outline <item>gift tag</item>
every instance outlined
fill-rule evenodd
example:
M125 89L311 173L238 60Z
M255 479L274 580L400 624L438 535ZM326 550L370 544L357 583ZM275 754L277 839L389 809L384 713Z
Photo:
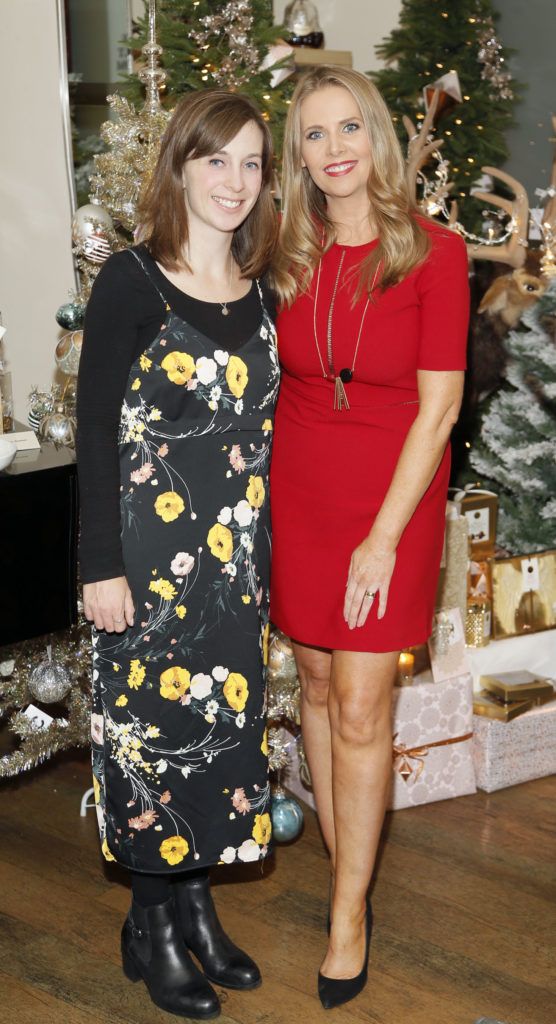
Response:
M468 521L469 529L469 538L472 543L487 541L490 535L490 511L488 506L464 511Z
M521 566L523 586L523 592L534 591L540 591L539 560L534 558L525 558L521 560Z

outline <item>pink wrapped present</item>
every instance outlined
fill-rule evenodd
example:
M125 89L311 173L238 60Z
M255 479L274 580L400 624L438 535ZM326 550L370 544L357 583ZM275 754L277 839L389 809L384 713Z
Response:
M438 683L415 682L414 686L394 687L394 718L393 783L389 809L398 809L451 798L476 792L472 750L472 677L467 674Z
M505 722L481 716L474 716L473 755L478 789L489 792L556 773L556 700L534 708L511 721Z

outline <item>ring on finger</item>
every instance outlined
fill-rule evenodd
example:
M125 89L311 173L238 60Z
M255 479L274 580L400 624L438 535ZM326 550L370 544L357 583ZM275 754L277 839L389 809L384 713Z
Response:
M366 590L365 593L365 597L370 598L368 599L372 600L376 597L377 591Z

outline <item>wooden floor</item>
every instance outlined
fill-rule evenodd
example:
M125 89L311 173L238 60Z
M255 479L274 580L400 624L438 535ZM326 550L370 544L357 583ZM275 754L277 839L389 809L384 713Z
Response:
M511 1024L553 1024L556 1020L555 923L556 778L538 781L490 795L480 794L389 815L373 901L376 919L368 987L356 1001L329 1014L322 1010L316 996L316 971L325 947L327 868L313 813L307 810L305 833L294 845L279 848L273 867L247 866L240 882L232 868L222 868L216 895L225 926L257 957L264 975L263 987L252 993L223 993L222 1024L296 1024L376 1022L389 1024L472 1024L483 1015ZM0 1021L9 1024L168 1024L173 1018L152 1006L142 984L132 985L122 977L119 957L119 930L129 902L126 874L110 865L105 872L98 850L94 810L79 818L80 797L89 784L89 764L84 756L59 762L0 787Z

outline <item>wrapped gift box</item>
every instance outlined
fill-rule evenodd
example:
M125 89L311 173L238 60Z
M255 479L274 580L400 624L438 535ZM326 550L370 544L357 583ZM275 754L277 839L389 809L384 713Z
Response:
M451 493L460 513L466 517L468 523L470 548L472 557L476 559L488 557L493 555L495 546L498 506L498 499L496 493L468 486L464 489L454 494L451 488Z
M548 775L556 772L556 700L532 709L514 720L506 723L484 717L474 716L473 756L478 789L489 792Z
M466 614L468 581L469 547L469 528L467 518L459 513L458 507L453 501L447 501L446 512L444 543L439 575L435 605L436 610L448 608L459 607L464 623Z
M394 717L393 784L390 803L390 809L398 809L469 794L476 792L472 750L472 677L467 674L438 683L416 681L412 687L394 688Z
M553 628L556 624L556 549L520 557L497 559L492 563L493 593L493 635L498 639L530 632L535 632Z

